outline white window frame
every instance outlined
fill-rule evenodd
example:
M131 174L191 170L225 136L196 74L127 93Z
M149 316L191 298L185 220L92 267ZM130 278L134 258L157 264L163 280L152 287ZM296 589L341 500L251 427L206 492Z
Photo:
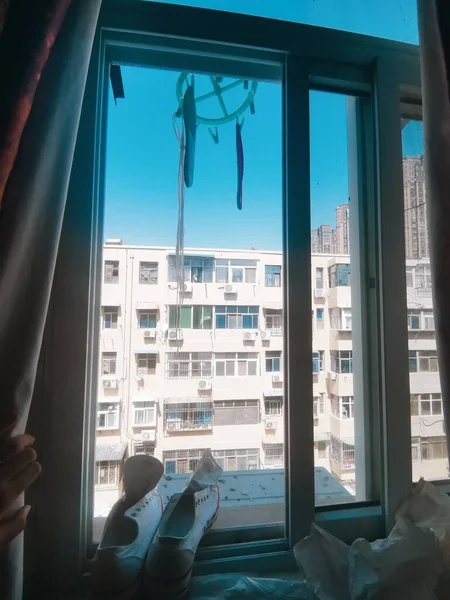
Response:
M157 411L157 406L155 400L147 399L133 399L133 427L156 427ZM137 423L137 415L142 413L144 415L153 413L153 417L149 419L145 420L141 423Z
M318 351L313 351L312 358L312 370L313 374L318 374L322 371L324 370L324 352L325 351L322 350Z
M443 413L442 396L440 392L434 393L411 394L410 399L411 403L411 407L415 404L417 408L417 411L411 409L411 415L414 417L419 417L427 419L432 419L436 417L443 417ZM436 404L438 407L438 412L434 412ZM429 411L425 410L425 406L429 405ZM413 413L417 412L417 414Z
M267 350L264 355L265 367L265 373L282 373L282 352L280 351ZM278 368L274 368L277 366L275 361L278 361ZM269 364L269 369L268 367Z
M117 352L102 352L102 376L113 375L117 375ZM111 356L105 356L109 354Z
M102 324L104 330L114 330L118 329L118 317L119 313L118 308L114 307L104 307L103 312ZM106 327L107 322L111 323L111 327ZM114 308L114 310L110 309Z
M165 374L166 379L207 379L211 378L213 374L214 356L212 352L166 352L165 357L166 359Z
M232 472L239 470L253 470L253 468L249 468L249 459L257 459L251 463L255 462L256 468L257 470L260 465L259 448L246 448L244 449L213 450L213 455L215 459L224 471ZM246 469L238 469L239 460L245 460L247 467ZM237 468L233 468L234 465Z
M278 288L282 286L282 265L267 264L264 266L265 272L265 287L274 287ZM267 271L269 269L273 269L275 268L279 269L279 273Z
M139 284L146 285L158 285L158 262L150 261L140 261L139 266Z
M156 329L158 319L157 318L157 310L139 310L138 313L138 328L141 329ZM146 326L142 326L141 323L141 318L143 317L146 316L148 324ZM150 325L150 319L153 315L154 317L154 321L155 325L153 326Z
M285 262L283 267L286 378L285 391L287 432L296 432L287 442L286 463L290 475L286 483L286 526L258 526L256 541L234 548L227 567L242 566L242 555L262 572L276 555L280 567L289 547L308 533L313 521L349 542L362 535L384 537L393 525L396 508L410 491L412 478L408 375L408 338L406 328L406 281L404 258L404 221L402 164L400 97L414 107L420 97L420 75L418 51L410 46L344 32L226 13L228 28L223 27L223 14L186 7L148 4L136 14L124 4L124 10L104 6L93 53L86 92L53 289L54 297L43 350L51 360L52 378L44 369L37 375L35 398L47 416L52 411L51 423L46 422L47 471L58 473L58 488L67 490L64 514L48 506L48 500L34 502L35 513L48 524L40 537L40 576L51 582L54 571L69 574L52 585L74 588L80 582L88 545L92 504L95 422L95 401L97 388L99 342L97 336L102 276L102 244L105 138L109 61L131 64L179 68L180 59L189 65L199 56L208 70L236 76L236 64L248 78L283 81L286 131L284 142ZM362 489L362 505L351 507L322 511L314 505L313 421L311 347L298 341L312 339L310 256L310 183L309 90L326 85L327 90L348 93L348 110L365 131L360 138L352 120L349 129L349 155L365 156L364 190L358 187L354 172L349 172L353 217L359 243L350 244L365 256L352 255L352 284L362 290L360 308L352 297L354 355L370 375L361 384L357 417L370 432L371 445L365 447L355 438L355 470ZM65 306L75 302L78 308L68 345ZM57 493L54 476L41 481L40 497L46 499ZM198 555L199 564L214 570L213 554L205 547ZM214 540L230 543L242 538L242 531L230 530ZM265 540L276 531L279 541L267 545ZM365 505L363 500L370 497L375 489L375 503ZM67 446L65 437L70 429L74 442ZM156 46L165 45L163 61ZM55 536L62 552L54 553ZM175 59L167 49L177 46ZM367 316L363 327L361 323L361 310ZM51 457L55 443L61 451ZM74 273L80 283L73 288ZM357 354L355 344L365 347ZM52 402L62 396L66 402ZM186 25L180 35L179 23ZM142 32L142 23L151 28Z
M259 354L256 352L228 352L226 353L214 353L214 371L215 377L236 377L259 376ZM228 368L230 372L232 369L234 374L227 374ZM220 364L220 373L217 368ZM223 364L223 373L221 372Z
M214 268L214 279L215 283L220 284L232 283L238 285L246 283L249 284L257 284L258 280L257 275L258 261L254 259L235 259L231 258L227 259L222 259L216 258ZM217 277L217 269L226 270L226 277ZM241 281L237 280L235 274L238 270L242 272L241 277Z
M157 355L149 353L150 354L136 354L136 374L143 376L155 376L157 367Z
M104 284L118 284L119 282L120 264L118 260L105 260L104 267Z
M96 427L97 431L116 430L120 430L120 404L118 400L114 398L101 398L97 405L97 425ZM104 417L105 421L105 425L99 425L99 418ZM113 410L109 410L111 406ZM102 404L104 406L100 408Z
M117 489L119 484L120 472L120 461L100 461L95 463L95 489L98 490ZM101 470L106 468L107 472L107 483L100 483L101 477Z
M277 416L283 416L283 398L279 397L271 398L268 397L264 399L264 405L265 415L270 417Z
M438 373L439 371L438 359L436 350L409 350L409 373ZM411 368L411 361L415 361L415 368ZM432 364L434 366L432 369Z

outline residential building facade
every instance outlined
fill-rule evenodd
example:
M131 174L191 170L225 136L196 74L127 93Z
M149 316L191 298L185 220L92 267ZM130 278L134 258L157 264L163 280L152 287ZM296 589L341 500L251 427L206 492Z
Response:
M97 414L96 467L96 502L109 501L119 492L123 457L141 452L153 454L163 462L166 474L191 473L205 448L209 448L225 471L241 471L284 467L283 282L281 253L249 250L185 249L184 256L185 282L180 306L173 248L128 246L116 242L104 245ZM355 475L355 450L354 411L358 409L358 397L354 399L350 262L350 256L313 254L311 267L313 336L311 361L313 382L315 465L324 468L352 493ZM447 468L445 437L435 342L428 261L408 261L406 267L408 291L408 326L410 345L411 423L414 476L441 477Z

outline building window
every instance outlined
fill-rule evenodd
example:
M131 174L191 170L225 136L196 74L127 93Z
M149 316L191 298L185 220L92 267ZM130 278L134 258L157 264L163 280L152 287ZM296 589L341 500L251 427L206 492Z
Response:
M432 311L427 311L410 310L408 313L408 330L419 330L434 331L435 327L434 320L434 316Z
M421 328L421 316L420 311L409 311L408 314L408 329L411 330L420 330Z
M137 375L154 375L156 372L156 354L140 354L137 358Z
M440 392L434 394L414 394L410 396L411 416L419 416L423 417L434 416L443 416L442 400Z
M330 434L330 459L339 466L340 470L353 470L355 467L355 452L354 445L346 443L342 440Z
M329 310L330 322L330 328L334 330L347 331L352 331L352 320L351 309L346 309L334 308Z
M117 329L118 325L118 311L117 307L103 307L103 329Z
M431 270L429 264L418 264L415 269L415 279L416 287L426 289L431 289Z
M108 488L113 489L118 487L119 481L120 463L116 461L103 461L95 463L95 487Z
M322 308L317 308L316 311L316 319L317 329L323 329L324 327L324 309Z
M195 283L212 283L213 279L214 261L213 257L206 257L184 256L184 267L185 281ZM178 282L177 276L175 256L168 256L168 263L169 267L168 274L168 282Z
M227 353L215 353L215 375L219 377L224 376L256 376L258 373L258 353L239 353L229 352Z
M313 415L314 419L320 418L319 417L319 416L324 414L325 410L324 403L324 395L322 394L319 396L314 396L313 401Z
M215 312L216 314L216 329L258 329L259 317L259 306L216 306Z
M212 322L213 306L180 306L180 316L179 327L182 328L205 329L212 330ZM174 306L169 306L169 328L177 328L176 319L178 307Z
M201 449L173 450L163 451L163 459L164 469L166 474L181 474L193 472L197 466L206 448Z
M266 372L281 372L281 351L266 351L265 358L265 366Z
M341 286L351 286L350 277L350 264L337 264L329 267L329 287L331 288Z
M331 371L336 372L334 373L350 374L353 372L352 365L352 351L330 351Z
M258 281L256 275L257 269L257 260L235 259L216 259L216 267L215 269L216 283L249 283L254 284Z
M164 404L164 411L163 415L164 421L164 430L168 433L179 432L212 430L213 426L213 413L211 401L197 402L168 402Z
M259 449L237 449L235 450L213 450L212 455L223 471L241 471L254 470L259 468Z
M146 426L154 427L156 424L156 406L155 401L141 400L133 400L133 426L137 427Z
M170 352L166 354L166 379L209 378L212 376L212 365L213 357L212 353L196 352Z
M323 370L323 363L324 351L319 351L317 352L313 352L312 357L312 362L313 374L316 374Z
M409 372L438 372L438 361L437 354L436 350L426 351L428 350L420 350L416 351L409 351Z
M158 282L158 263L150 262L139 262L139 284L145 284L156 285Z
M437 438L433 438L422 438L420 443L421 457L422 460L428 460L447 459L447 446L445 437Z
M333 394L330 394L331 407L333 415L340 419L354 419L354 400L352 396L347 396L339 397Z
M283 401L281 397L278 398L265 399L264 406L265 404L265 416L282 416L283 412Z
M433 313L429 312L424 312L424 329L428 331L433 331L435 330L434 317Z
M214 426L239 425L245 425L258 424L260 420L259 401L257 400L226 400L222 401L214 401Z
M318 441L315 445L317 449L318 459L323 459L327 458L326 454L327 446L327 442L325 441Z
M284 446L281 442L280 444L265 444L264 453L265 461L264 468L282 468L284 464Z
M104 282L108 284L110 283L117 284L119 281L119 261L105 261Z
M112 375L116 374L116 359L117 355L116 352L102 352L102 375Z
M155 448L155 447L154 443L150 442L145 442L137 443L135 442L133 446L134 448L134 454L145 454L149 455L154 456Z
M265 265L265 287L281 287L281 266L271 265Z
M157 311L139 311L139 329L155 329L157 320Z
M324 287L324 271L323 267L316 267L315 272L315 288L318 289L323 289Z
M272 337L278 337L283 335L283 316L281 310L267 309L265 312L265 327L270 333Z
M119 429L119 405L117 402L113 403L109 402L99 402L97 405L97 430L112 430Z

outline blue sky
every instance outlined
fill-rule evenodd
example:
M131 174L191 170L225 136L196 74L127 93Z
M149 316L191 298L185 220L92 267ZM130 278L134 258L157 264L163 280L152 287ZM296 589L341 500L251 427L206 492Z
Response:
M122 67L126 99L115 105L110 96L108 117L106 183L105 238L121 238L127 244L175 245L177 219L177 178L179 149L172 125L172 115L177 108L176 85L179 73L152 69ZM236 209L236 159L234 123L219 127L219 144L215 144L205 126L198 126L194 184L186 193L185 246L258 248L268 250L281 250L281 224L282 168L281 142L282 134L281 85L260 82L255 98L256 114L246 113L243 134L245 165L243 211ZM182 4L231 10L291 20L417 43L417 25L415 1L376 0L369 6L362 0L303 0L293 1L243 0L196 1ZM311 215L313 228L324 222L334 224L334 207L348 200L345 96L311 92ZM419 127L411 123L404 129L405 153L413 154L422 152ZM217 99L212 99L199 104L197 113L209 116L221 116ZM232 110L244 100L246 92L240 88L224 95L228 109ZM211 90L206 76L196 76L196 95Z

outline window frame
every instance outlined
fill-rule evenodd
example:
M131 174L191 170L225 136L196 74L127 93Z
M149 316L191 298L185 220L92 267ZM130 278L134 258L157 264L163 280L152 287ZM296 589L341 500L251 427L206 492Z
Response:
M358 535L383 537L394 521L395 509L409 491L412 479L409 405L405 275L402 239L403 221L402 191L400 99L417 103L421 89L418 50L406 44L321 28L196 8L107 0L103 4L89 72L52 293L54 300L47 322L43 349L47 358L45 370L38 374L34 393L55 417L47 426L49 444L57 443L62 452L48 460L46 471L57 473L61 459L68 466L58 481L61 488L73 491L61 516L38 500L34 506L49 525L40 542L42 557L41 578L56 571L70 574L60 586L79 586L90 541L95 442L95 402L86 403L85 398L95 398L98 373L98 331L102 266L102 237L105 154L106 111L109 64L121 62L170 66L172 58L167 52L158 53L157 45L178 49L177 65L195 56L207 71L210 64L205 48L215 54L214 62L225 72L238 72L241 59L248 61L244 72L276 81L283 69L286 135L284 143L285 161L285 210L284 317L286 369L286 432L296 431L296 437L286 437L286 525L261 527L240 548L233 548L230 566L239 566L242 554L255 568L263 569L268 565L286 566L284 551L307 533L313 521L350 542ZM380 503L349 507L345 519L333 509L325 511L314 508L312 384L310 374L311 348L297 343L299 338L311 339L311 281L305 284L304 273L310 272L310 203L297 203L299 197L309 198L309 90L318 87L350 94L373 94L370 109L355 105L360 119L374 135L366 141L367 155L376 168L367 175L369 186L360 220L367 233L367 262L358 274L352 259L352 282L367 270L372 282L366 303L376 310L368 311L373 363L367 409L357 408L366 417L373 447L381 449L371 473L381 469L383 484L378 476L366 484L380 491ZM76 301L79 308L70 346L66 344L66 316L59 306ZM198 550L196 574L211 572L215 565L208 547ZM53 495L54 476L41 483L44 498ZM62 432L70 428L76 441L66 452ZM58 554L54 552L54 532L65 532ZM381 435L369 424L381 422L372 415L384 414ZM232 544L238 534L232 531L221 536ZM54 396L67 399L65 403L49 403ZM79 275L76 292L71 284L75 272ZM267 544L269 535L281 540ZM77 224L77 240L73 235L73 223ZM289 398L306 398L300 402L290 402ZM365 466L371 462L363 451ZM381 227L383 235L373 242Z
M158 283L159 267L158 262L148 261L139 261L139 285L157 285ZM143 273L148 272L148 281L143 280ZM151 271L156 271L156 275L150 275Z
M157 423L157 404L155 400L149 399L142 399L132 398L132 411L133 415L132 422L132 427L144 427L155 428ZM144 421L143 423L137 423L136 418L136 413L144 411L144 415L146 410L153 410L153 420ZM144 404L151 404L151 406L144 406Z
M117 260L106 259L104 262L104 284L118 284L120 275L120 262ZM117 271L116 275L113 271Z

